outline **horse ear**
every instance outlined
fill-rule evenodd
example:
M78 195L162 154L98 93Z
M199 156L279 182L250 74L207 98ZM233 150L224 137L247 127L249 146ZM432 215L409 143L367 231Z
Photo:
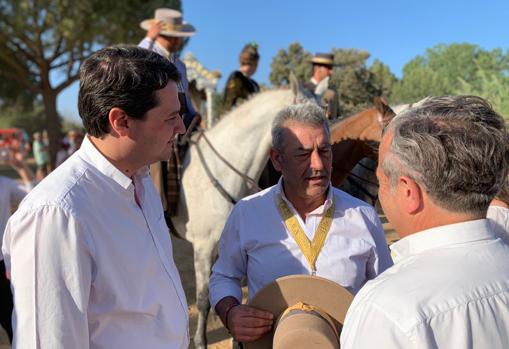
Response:
M289 77L290 86L295 98L298 96L300 87L298 80L293 71L291 71Z
M395 113L389 105L385 98L383 97L375 97L374 99L374 103L377 110L381 113L382 117L382 123L384 127L387 126L396 114Z

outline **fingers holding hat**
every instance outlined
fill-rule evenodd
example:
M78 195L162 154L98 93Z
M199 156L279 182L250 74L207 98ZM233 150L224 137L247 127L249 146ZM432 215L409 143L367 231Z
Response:
M160 20L154 20L150 25L147 33L147 37L153 40L154 40L157 38L161 31L163 26L163 22Z
M250 342L258 339L272 329L274 315L272 313L249 306L245 305L238 305L231 309L228 318L228 328L235 340L242 342Z

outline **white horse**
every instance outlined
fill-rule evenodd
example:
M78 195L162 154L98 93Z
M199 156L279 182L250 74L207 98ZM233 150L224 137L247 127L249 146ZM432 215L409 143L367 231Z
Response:
M199 314L194 340L196 348L206 348L206 324L210 306L208 298L208 289L211 267L216 255L215 248L233 205L232 200L237 201L248 195L252 189L249 183L228 166L227 162L240 172L257 181L267 161L271 142L271 125L276 115L282 108L295 102L302 102L309 99L298 87L296 80L292 79L292 90L274 90L260 93L225 115L214 127L205 131L203 136L194 136L194 141L186 155L183 165L185 169L182 178L179 206L176 217L172 218L175 228L180 236L192 243L194 250L194 260L196 284L196 302Z

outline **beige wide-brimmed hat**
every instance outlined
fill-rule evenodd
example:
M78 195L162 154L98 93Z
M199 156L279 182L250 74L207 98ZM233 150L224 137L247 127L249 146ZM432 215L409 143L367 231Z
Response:
M189 37L195 34L196 30L192 25L184 21L183 20L182 13L176 10L167 8L160 8L155 10L155 15L153 19L149 19L145 20L140 23L140 27L145 30L148 30L150 26L153 22L160 21L164 24L163 25L160 35L174 37Z
M312 63L317 64L329 66L335 66L334 61L334 55L330 53L316 53L311 60Z
M274 329L255 342L244 343L244 349L336 349L340 348L339 338L346 313L354 297L345 288L334 282L320 277L307 275L292 275L277 279L260 290L250 301L248 305L274 313Z

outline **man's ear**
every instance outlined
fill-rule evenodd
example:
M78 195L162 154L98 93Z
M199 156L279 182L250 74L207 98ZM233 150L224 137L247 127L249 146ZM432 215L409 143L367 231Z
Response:
M109 125L111 130L113 134L120 136L126 136L129 130L129 118L123 109L115 107L110 110L108 115Z
M273 148L271 148L270 151L270 159L275 169L279 172L281 172L282 168L281 161L281 155L278 151Z
M411 215L418 213L421 211L424 205L423 196L423 188L416 181L409 177L405 176L400 176L398 179L398 183L397 190L399 191L398 196L401 200L402 208L405 212Z

